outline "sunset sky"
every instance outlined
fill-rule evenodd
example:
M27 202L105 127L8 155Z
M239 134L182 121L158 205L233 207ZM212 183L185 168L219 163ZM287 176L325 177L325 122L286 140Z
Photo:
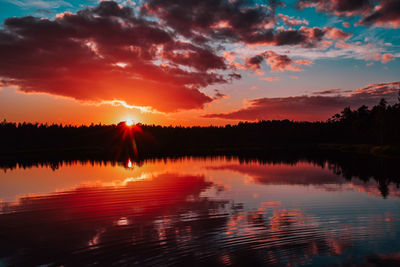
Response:
M0 0L0 119L15 122L61 123L65 124L116 123L127 119L146 124L177 125L223 125L229 123L275 119L306 120L325 120L346 106L356 108L363 104L373 106L383 97L392 103L396 101L400 85L400 0L308 0L262 1L218 0L193 1L183 0L136 0L105 1L91 0Z

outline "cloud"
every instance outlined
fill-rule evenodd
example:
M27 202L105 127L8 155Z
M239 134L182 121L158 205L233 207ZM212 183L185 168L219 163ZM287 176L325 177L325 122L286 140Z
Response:
M353 45L342 40L338 40L340 41L336 42L335 47L339 49L343 49L352 48Z
M369 98L369 97L377 99L383 98L387 98L387 100L391 100L396 99L398 93L400 89L400 81L395 81L397 82L378 83L370 84L362 88L357 89L350 94L349 97L364 98Z
M387 53L382 54L380 53L369 53L369 51L367 51L366 56L367 56L366 60L381 61L382 64L385 64L395 59L396 57L391 54Z
M215 100L219 100L225 98L229 98L229 95L225 94L224 94L217 89L213 90L215 91L215 94L213 99Z
M381 60L382 63L384 64L390 61L395 59L395 57L393 55L389 54L383 54Z
M262 77L258 79L261 80L272 82L279 81L280 81L280 77Z
M7 2L11 3L20 7L33 7L45 9L48 8L57 8L63 6L67 6L71 7L72 5L69 3L65 1L59 0L52 0L48 1L38 0L4 0Z
M158 23L135 16L131 7L123 7L114 2L101 2L98 6L83 9L74 14L70 13L63 13L53 20L31 17L17 17L9 18L4 21L4 29L0 29L0 77L19 87L21 91L29 93L45 93L66 96L85 101L125 101L127 105L146 106L165 112L171 112L182 109L202 108L204 104L214 100L198 90L203 87L218 83L224 83L240 77L237 73L225 74L228 68L223 57L218 56L213 49L208 46L195 45L185 42ZM217 71L225 71L224 75Z
M397 0L381 0L379 4L375 7L374 11L367 15L368 16L363 17L360 23L366 25L371 25L386 26L396 28L400 27L400 2Z
M286 70L297 71L303 70L297 65L295 65L292 59L285 55L281 55L277 54L272 51L266 51L265 55L266 61L267 64L271 67L272 71L280 71L282 72Z
M309 60L296 60L295 62L296 64L309 66L313 64L313 62Z
M227 67L223 58L217 55L212 51L195 46L191 44L179 42L176 42L171 45L166 45L161 55L162 58L170 61L174 63L186 66L192 67L200 71L206 71L210 69L226 69Z
M305 120L309 121L326 120L333 115L347 106L354 108L364 105L372 106L378 103L381 98L385 98L391 102L396 101L397 95L400 88L400 82L392 82L388 83L380 83L367 85L366 87L358 89L347 95L340 95L335 93L343 93L347 90L332 89L330 90L320 91L317 96L315 91L312 96L305 95L301 96L273 98L262 98L251 100L248 106L232 112L224 113L207 114L202 117L253 121L259 120L282 119L286 119L302 121Z
M326 38L336 40L343 39L347 39L351 37L352 35L353 34L344 32L340 29L333 27L326 27L325 29L324 27L325 33Z
M273 71L279 71L283 72L287 70L294 71L301 71L302 69L299 65L306 65L308 66L312 64L312 61L306 60L300 60L294 61L286 55L281 55L274 52L274 51L269 50L257 55L246 59L246 64L250 69L255 70L259 70L264 59L266 60L266 64L270 66Z
M199 41L204 41L211 37L217 39L236 39L250 30L255 30L270 23L274 15L270 7L262 5L255 7L250 6L249 2L241 1L216 0L210 1L190 1L168 0L149 0L142 6L142 14L149 15L155 15L171 28L183 35Z
M283 14L278 14L278 16L277 16L285 25L293 27L293 26L302 25L307 25L310 23L307 20L303 19L297 19L293 17L288 16Z
M376 41L367 43L363 43L359 41L353 42L349 42L341 39L334 42L334 46L327 49L322 47L314 49L300 48L301 47L291 48L290 51L290 56L292 57L308 59L314 61L318 59L352 59L369 61L372 60L377 61L381 61L382 54L391 54L395 57L397 57L396 51L392 48L380 41ZM274 51L277 53L287 53L288 49L283 47L273 47ZM261 53L265 48L261 46L252 50L256 53ZM245 49L243 53L248 53Z
M312 28L307 27L303 26L298 30L283 30L277 31L273 39L271 40L268 39L268 35L255 35L248 43L264 44L268 44L280 46L285 45L299 45L308 48L312 48L317 46L321 42L323 37L325 33L322 29L316 27Z
M315 7L318 12L324 12L334 14L340 16L349 16L358 15L370 11L373 7L373 0L334 0L330 1L324 0L299 0L298 5L299 9L310 7Z
M343 22L342 25L344 27L348 28L352 25L351 24L347 22Z
M345 184L346 182L345 178L325 170L327 169L311 167L313 165L300 164L291 167L281 168L276 168L276 166L272 164L269 165L247 164L230 163L221 165L207 167L208 169L215 170L224 170L236 172L246 176L247 177L251 177L254 182L264 184L303 185L320 185L318 186L329 184Z
M160 0L148 0L141 9L141 13L147 16L155 16L176 32L197 43L218 42L240 42L246 44L260 44L281 46L286 45L299 45L305 47L315 47L321 40L324 34L323 30L319 28L309 28L303 27L299 29L276 29L275 24L276 23L275 12L276 7L283 4L278 1L269 1L269 5L255 3L252 1L238 1L224 0L202 1ZM277 16L287 24L308 24L305 20L297 20L282 14Z
M246 65L250 68L255 70L256 69L260 69L261 67L261 65L264 60L264 54L260 54L246 59Z
M345 93L349 93L353 92L352 90L338 89L327 89L325 90L316 90L312 92L312 94L317 95L341 95Z
M298 7L301 9L308 7L315 7L318 12L323 12L333 14L340 16L362 16L358 24L367 25L382 26L396 28L400 27L400 2L397 0L380 0L376 1L370 0L335 0L331 1L321 0L298 0Z

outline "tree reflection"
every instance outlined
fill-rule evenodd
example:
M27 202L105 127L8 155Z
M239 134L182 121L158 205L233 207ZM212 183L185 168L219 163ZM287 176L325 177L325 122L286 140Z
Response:
M248 163L256 163L259 165L275 165L279 164L294 165L301 163L308 163L321 168L327 168L340 177L344 177L348 181L357 178L365 182L369 182L372 178L377 184L382 196L386 197L391 194L391 190L399 188L400 184L400 176L398 170L398 160L372 157L355 154L338 153L323 151L303 151L293 150L287 151L283 150L272 153L251 154L215 155L193 156L155 157L133 162L130 158L125 158L119 161L102 157L83 156L79 158L73 157L69 159L48 159L42 158L38 159L0 160L0 168L5 172L17 168L46 167L50 167L55 170L64 165L71 165L79 163L83 164L121 166L128 167L128 162L140 166L149 161L170 159L171 160L175 159L179 160L192 158L217 160L222 159L226 161L239 161L241 166L236 168L245 169ZM295 179L297 183L312 184L316 183L322 184L321 177L310 177L308 174L304 181L299 180L298 174ZM222 166L219 168L227 168L227 166ZM333 180L339 180L335 176ZM125 147L133 147L132 145Z

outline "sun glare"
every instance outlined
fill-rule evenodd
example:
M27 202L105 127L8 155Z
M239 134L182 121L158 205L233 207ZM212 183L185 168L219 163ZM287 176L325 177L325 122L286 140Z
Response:
M133 120L129 119L128 118L125 122L126 125L128 126L132 126L134 124Z

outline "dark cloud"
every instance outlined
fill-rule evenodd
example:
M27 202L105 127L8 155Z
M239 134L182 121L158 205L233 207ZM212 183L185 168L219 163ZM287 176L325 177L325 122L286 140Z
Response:
M360 22L361 24L368 25L390 26L397 29L400 25L400 1L396 0L381 0L379 4L375 10L363 18Z
M178 0L149 0L142 7L142 14L150 16L156 16L176 32L197 42L217 41L224 42L241 42L249 44L294 45L299 45L307 47L314 47L322 38L325 33L320 28L292 30L278 29L274 28L276 22L275 13L275 8L283 4L278 1L269 1L267 5L254 3L253 1L236 0L238 1L222 0L190 1ZM279 17L288 23L299 23L281 14ZM319 31L319 34L312 34L312 31Z
M212 99L217 100L219 100L224 98L228 98L229 96L221 92L221 91L216 89L215 92L214 98Z
M192 67L200 71L206 71L210 69L226 69L227 67L223 58L217 55L212 51L198 47L192 45L187 43L180 43L176 42L170 46L166 46L166 48L161 55L162 59L166 59L174 63L186 66Z
M265 51L265 56L267 64L270 65L270 66L273 71L276 70L284 71L288 69L291 70L299 70L298 67L293 65L293 60L289 58L289 57L285 55L281 55L277 54L272 51L267 51L266 53Z
M209 46L198 46L181 41L158 23L135 17L132 8L122 7L114 2L101 2L97 7L84 9L74 14L69 13L59 14L55 20L32 17L17 17L9 18L4 21L4 29L0 30L0 77L17 86L24 92L40 92L66 96L81 100L95 101L122 100L131 105L149 106L161 111L171 112L180 109L201 108L204 104L213 100L197 89L216 83L223 83L238 76L224 76L214 71L227 69L223 58L217 55Z
M336 95L327 97L324 91L322 95L273 98L263 98L252 100L249 106L229 113L209 114L203 116L207 118L216 118L253 121L258 120L283 119L288 119L301 121L306 120L314 121L317 120L326 120L347 106L354 108L364 105L372 106L377 104L381 98L386 98L390 103L397 99L398 92L400 89L400 82L393 82L389 83L385 83L371 84L363 88L358 89L346 96Z
M259 69L261 68L261 64L264 60L265 58L263 54L260 54L246 59L246 65L250 67L248 68L255 69Z
M301 60L295 61L290 58L286 55L281 55L274 52L270 50L252 57L246 59L246 66L252 70L256 70L260 69L263 61L266 60L266 64L270 66L272 71L280 71L282 72L286 70L297 71L301 71L302 69L299 65L309 65L313 62L306 60Z
M309 28L304 26L297 30L291 29L287 30L281 29L282 30L266 29L258 29L257 31L249 32L243 35L239 40L247 44L261 44L281 46L286 45L298 45L309 48L316 47L321 41L325 33L323 29L317 28Z
M154 15L163 20L166 24L180 33L188 37L195 35L194 31L206 31L208 36L213 33L215 38L220 34L228 36L230 31L237 33L244 33L249 30L258 28L262 25L267 25L272 20L274 15L272 7L277 5L276 1L272 1L272 6L268 7L263 5L254 6L253 1L244 1L240 0L236 1L222 0L187 1L183 0L149 0L142 6L142 14ZM223 29L225 29L225 34L223 34Z
M279 30L261 30L257 32L246 35L242 41L249 44L264 44L280 46L287 45L298 45L307 48L311 48L316 47L321 44L324 37L331 39L345 39L350 38L351 34L346 33L336 28L326 27L322 29L317 27L312 28L303 26L299 29Z
M341 16L348 16L355 15L371 10L373 7L373 2L375 1L369 0L298 0L298 7L301 9L308 7L315 7L319 12L323 12L330 13Z
M340 16L361 16L360 24L366 25L389 26L397 29L400 25L400 1L396 0L376 0L378 1L370 0L335 0L331 1L325 0L298 0L298 7L301 9L308 7L315 7L317 11L333 14Z
M312 94L317 95L340 95L345 93L349 93L353 92L352 90L336 89L327 89L325 90L316 90L312 92Z

